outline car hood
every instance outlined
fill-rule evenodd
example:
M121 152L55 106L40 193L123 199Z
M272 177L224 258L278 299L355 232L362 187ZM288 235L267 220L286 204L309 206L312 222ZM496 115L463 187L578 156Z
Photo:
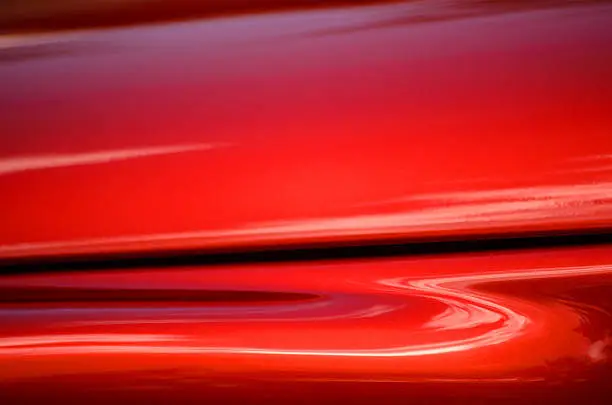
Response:
M2 37L0 44L0 223L0 258L191 249L206 250L433 239L601 229L612 223L612 88L611 5L607 2L529 9L459 8L451 2L419 2L265 14L136 27Z

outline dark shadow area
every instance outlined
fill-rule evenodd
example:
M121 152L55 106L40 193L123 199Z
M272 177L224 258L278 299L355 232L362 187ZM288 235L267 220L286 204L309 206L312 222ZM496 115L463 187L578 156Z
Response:
M4 274L39 273L63 271L116 270L131 268L155 268L229 265L251 263L298 262L311 261L358 259L449 254L457 254L565 247L590 246L608 244L612 244L612 234L607 230L594 230L589 233L567 233L516 235L494 235L466 237L462 239L455 238L411 241L391 240L384 242L343 243L288 246L271 246L256 248L213 250L199 249L110 254L34 257L26 258L0 260L0 277Z
M100 289L71 288L55 287L18 287L14 288L1 287L0 292L0 303L16 304L23 303L32 304L51 303L72 304L76 303L133 302L153 302L166 303L171 302L252 303L298 301L317 299L318 296L309 294L282 292L252 291L237 291L173 289Z
M421 9L414 13L391 20L385 24L400 24L462 18L513 11L552 7L558 7L596 3L609 3L610 0L440 0L296 0L289 1L281 0L105 0L4 0L0 17L0 32L33 32L118 26L147 23L207 18L287 11L309 10L342 7L352 7L393 3L411 3Z

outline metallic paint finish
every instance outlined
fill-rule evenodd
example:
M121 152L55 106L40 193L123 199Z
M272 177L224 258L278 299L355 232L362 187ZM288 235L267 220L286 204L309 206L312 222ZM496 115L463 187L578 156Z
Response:
M206 249L423 238L606 228L612 221L612 87L611 4L606 1L568 2L463 2L433 0L355 7L249 15L152 26L0 37L0 258L64 254L155 251L162 249Z
M588 248L544 249L502 253L441 255L416 258L328 261L321 262L172 268L167 270L124 270L3 276L0 280L0 390L6 403L150 403L335 403L341 399L359 403L403 403L414 401L435 404L513 403L542 404L609 403L612 398L611 376L612 288L612 250L607 246Z

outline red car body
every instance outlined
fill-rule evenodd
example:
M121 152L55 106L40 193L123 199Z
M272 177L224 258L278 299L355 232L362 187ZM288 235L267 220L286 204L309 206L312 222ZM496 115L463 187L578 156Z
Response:
M612 255L608 235L612 222L612 5L608 2L466 3L424 1L257 14L155 25L57 33L6 35L0 43L0 223L0 395L9 403L169 403L313 403L495 403L606 404L612 400L610 350L612 326ZM385 258L389 243L405 250Z

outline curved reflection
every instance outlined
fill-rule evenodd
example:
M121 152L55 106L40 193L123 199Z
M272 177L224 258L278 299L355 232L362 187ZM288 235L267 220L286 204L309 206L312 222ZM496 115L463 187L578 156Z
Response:
M18 275L0 277L0 289L17 292L11 300L9 295L0 302L0 378L13 384L79 376L99 381L128 367L133 378L145 378L151 370L179 370L177 375L166 378L176 388L186 372L214 370L213 378L236 383L244 375L280 384L367 383L456 384L466 399L486 394L471 392L471 384L510 384L527 396L553 394L546 390L539 394L531 390L554 383L573 393L578 383L603 392L601 382L612 370L612 269L609 246L589 249L562 249L531 252L386 260L327 262L305 264L241 265L184 269ZM19 299L17 291L29 291L25 299ZM105 296L112 287L121 293ZM120 384L122 390L131 391L130 385Z
M537 302L524 302L514 297L481 291L482 285L563 278L570 284L576 277L612 275L612 265L590 266L542 268L502 272L415 278L409 277L381 278L363 286L362 294L354 296L317 291L311 293L327 296L325 301L302 304L288 300L262 306L266 301L235 307L221 301L211 308L195 303L196 307L145 308L133 307L132 300L123 302L121 309L129 319L114 319L119 313L111 307L100 306L98 293L93 307L70 313L68 318L61 319L61 310L50 308L44 317L40 309L35 310L34 317L56 318L58 330L65 331L75 327L99 327L160 328L171 323L182 327L189 324L246 325L256 321L260 333L280 322L303 326L311 321L328 330L334 329L332 321L348 321L360 330L376 327L376 322L392 315L394 331L381 334L376 340L361 342L361 348L348 349L340 342L333 342L334 349L326 347L330 340L305 342L301 330L284 329L279 340L272 335L261 347L249 344L249 338L225 338L228 342L239 340L240 346L220 345L211 342L224 339L222 331L217 339L210 340L204 330L183 329L181 333L149 334L60 334L0 338L0 355L26 354L35 355L104 352L199 354L213 353L273 355L363 357L401 357L428 356L479 349L508 342L528 334L531 328L541 328L554 323L557 316L571 318L574 314L567 301L558 300L559 305L553 306ZM588 347L588 356L597 360L602 359L604 341L596 341ZM31 311L27 307L2 310L5 317ZM377 284L391 289L384 295L363 295L369 290L374 294ZM415 307L426 316L418 323L408 321L414 316ZM103 317L103 320L82 320L89 317ZM86 301L88 290L78 295ZM71 343L96 343L74 347ZM407 340L402 344L389 343L398 340ZM67 300L66 305L76 305Z

